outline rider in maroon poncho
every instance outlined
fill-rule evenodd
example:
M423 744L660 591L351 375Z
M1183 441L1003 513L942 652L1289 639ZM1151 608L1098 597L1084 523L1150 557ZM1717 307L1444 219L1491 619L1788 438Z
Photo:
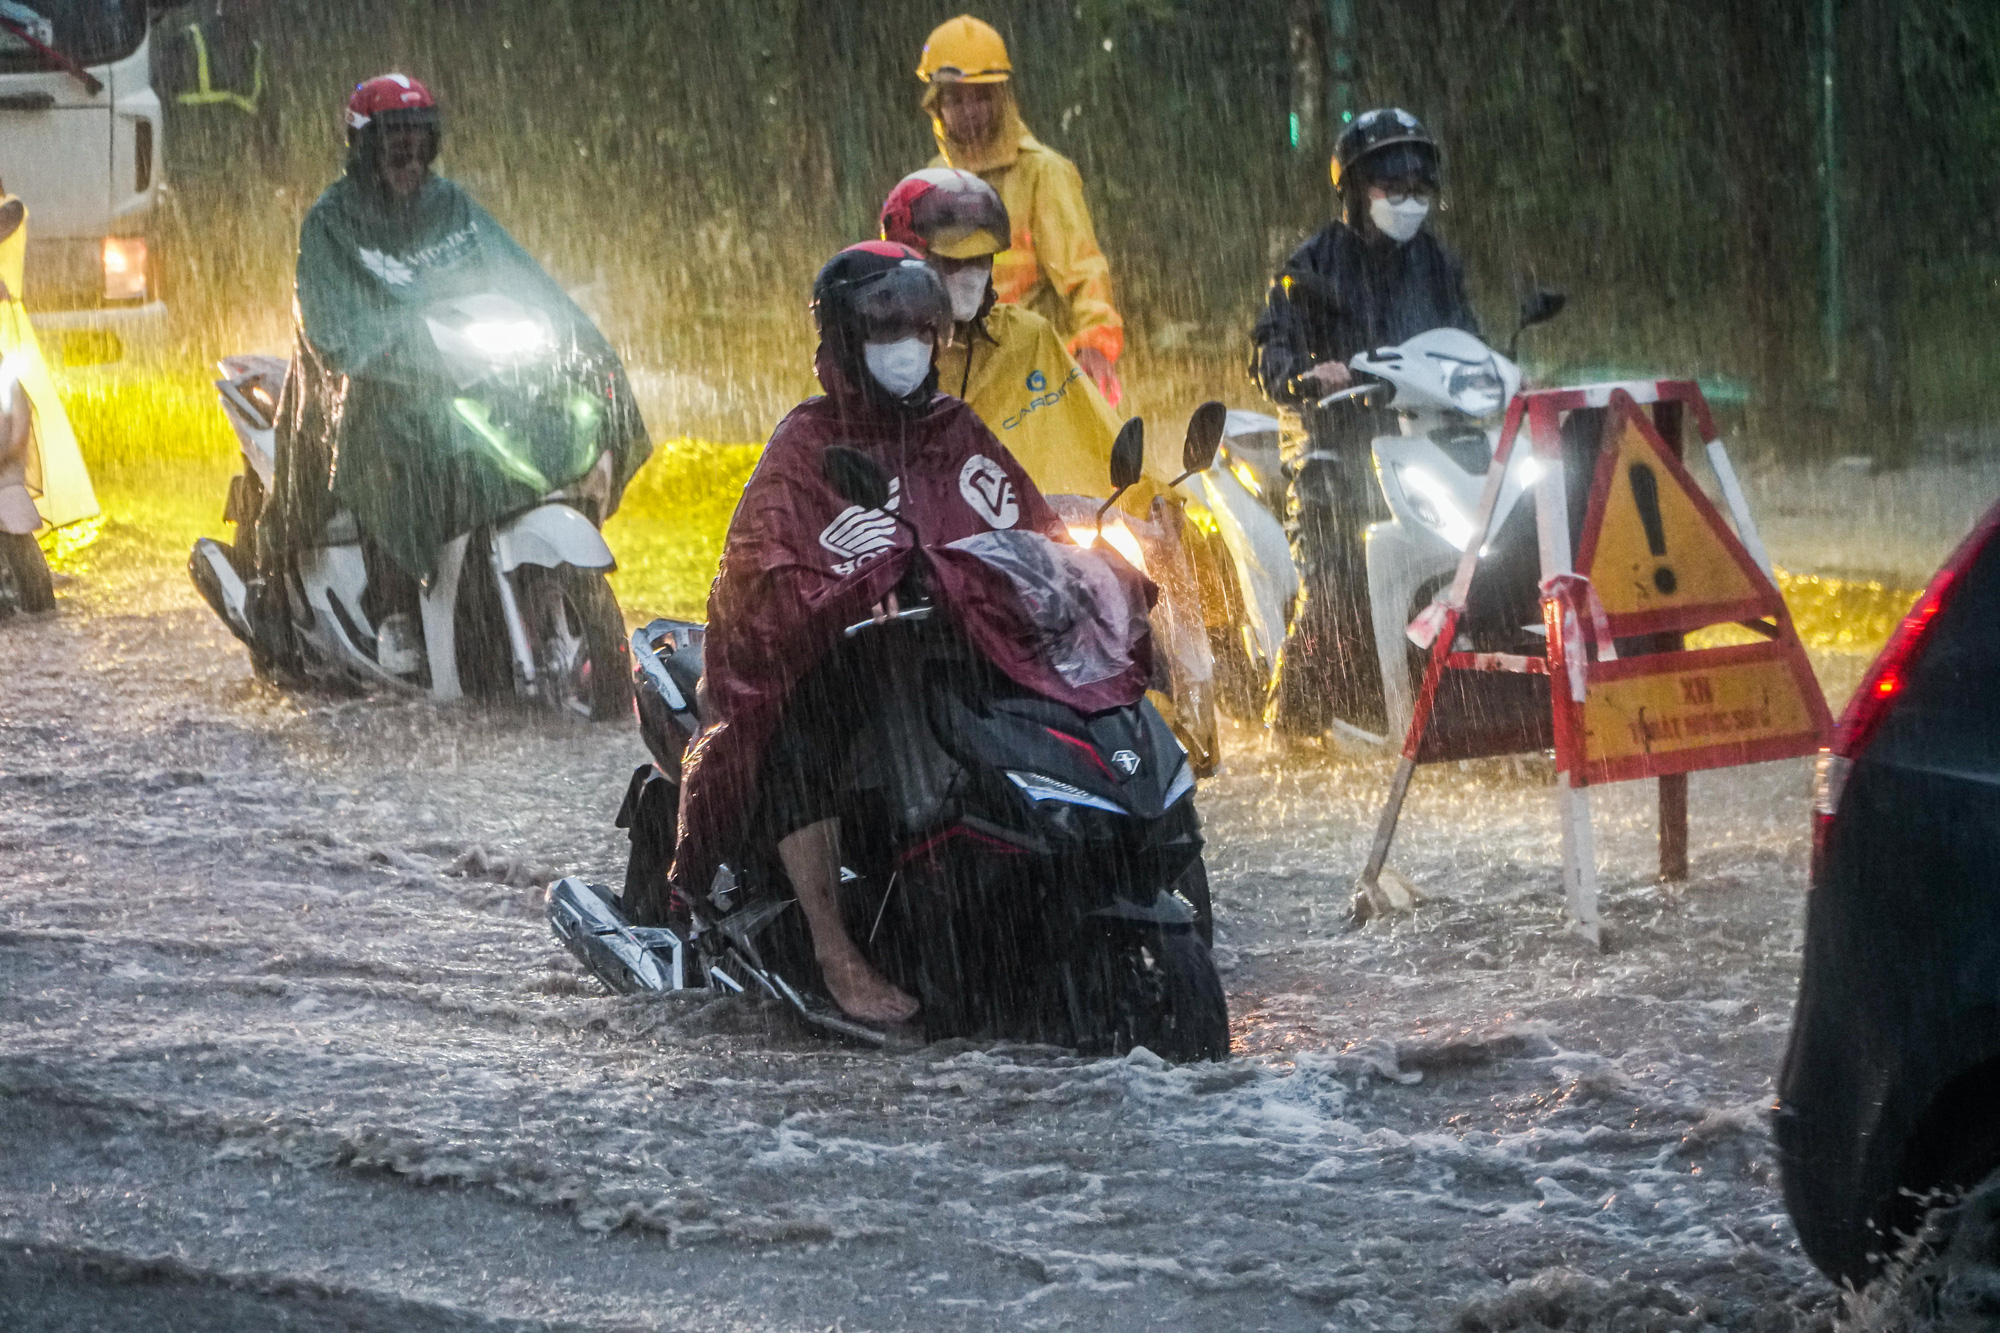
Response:
M998 529L1034 531L1066 543L1065 527L1018 464L966 405L936 391L935 348L952 319L943 285L916 251L879 240L849 247L827 263L814 284L813 309L821 340L814 368L826 393L799 406L778 425L738 505L710 597L701 700L705 725L686 753L673 887L685 899L707 892L719 866L752 831L776 838L779 858L809 924L818 961L833 999L855 1019L889 1025L914 1018L918 1002L882 977L846 934L837 906L839 836L824 769L810 771L829 745L814 735L847 724L843 717L799 716L866 712L824 705L868 689L866 680L843 681L829 693L819 669L842 642L844 625L896 612L898 587L914 575L975 648L1021 685L1090 712L1131 703L1143 694L1151 660L1145 643L1119 674L1083 687L1067 683L1051 668L1005 577L948 543ZM833 445L855 449L875 461L891 489L887 510L866 508L843 497L825 477L825 454ZM1144 580L1126 568L1119 579Z

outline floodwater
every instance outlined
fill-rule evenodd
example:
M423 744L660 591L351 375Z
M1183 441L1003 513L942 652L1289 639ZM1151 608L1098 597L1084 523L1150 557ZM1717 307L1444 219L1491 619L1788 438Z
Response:
M1652 882L1652 790L1633 783L1598 793L1607 950L1599 954L1563 928L1550 774L1539 759L1425 770L1414 787L1393 863L1428 895L1415 915L1350 932L1344 909L1389 772L1384 758L1335 750L1286 757L1237 732L1228 770L1201 791L1238 1056L1223 1064L1168 1069L1150 1055L1086 1061L1054 1049L950 1044L885 1054L822 1041L773 1008L704 996L613 999L577 971L541 919L541 886L564 872L618 882L624 842L610 820L642 746L628 726L567 726L526 714L281 694L252 680L244 655L165 562L117 579L115 550L66 589L60 618L0 625L0 1169L0 1326L199 1328L1135 1329L1160 1325L1254 1329L1823 1328L1835 1297L1800 1255L1779 1200L1765 1119L1794 989L1807 855L1803 762L1695 776L1692 879L1670 890Z

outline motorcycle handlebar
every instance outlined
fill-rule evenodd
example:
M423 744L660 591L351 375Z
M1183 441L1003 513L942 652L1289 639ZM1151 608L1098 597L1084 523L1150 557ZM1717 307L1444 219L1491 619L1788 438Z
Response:
M1315 405L1322 410L1338 402L1362 397L1389 386L1380 381L1372 381L1365 384L1356 385L1336 391L1318 400Z
M923 605L902 610L878 620L872 617L846 627L844 631L844 637L851 638L863 631L872 627L897 622L910 622L926 620L931 617L935 608L929 605Z

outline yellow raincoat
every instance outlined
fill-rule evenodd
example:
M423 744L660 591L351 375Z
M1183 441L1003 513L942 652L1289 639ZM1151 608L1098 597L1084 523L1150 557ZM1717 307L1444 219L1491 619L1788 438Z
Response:
M984 319L938 353L939 389L966 402L1061 512L1065 495L1089 497L1092 505L1109 491L1109 458L1121 421L1071 355L1049 321L1023 306L995 304ZM1175 684L1172 697L1150 690L1149 695L1187 748L1200 775L1213 771L1218 752L1214 714L1213 669L1194 571L1178 541L1168 541L1155 502L1179 473L1179 447L1157 438L1148 441L1142 478L1121 497L1118 508L1134 523L1124 538L1115 522L1106 529L1108 540L1159 584L1163 594L1151 617Z
M0 379L20 382L32 406L33 426L25 459L0 469L0 491L25 487L44 525L55 528L97 515L99 507L77 443L22 302L28 224L26 219L0 242L0 281L6 292L0 300ZM0 207L13 200L0 195Z
M925 96L939 153L930 165L957 167L977 174L999 193L1013 223L1009 249L994 257L993 280L1000 303L1026 305L1067 330L1069 350L1092 347L1115 363L1124 345L1124 321L1113 305L1109 264L1099 246L1075 165L1037 140L1022 122L1010 89L1002 93L1002 124L991 145L976 150L950 141L936 109L939 87L932 85Z
M939 389L966 402L1025 469L1045 495L1070 494L1101 497L1109 491L1109 457L1121 420L1071 355L1049 321L1023 306L994 304L983 323L938 352ZM1127 493L1120 507L1140 518L1176 474L1177 455L1156 440L1148 442L1144 480Z

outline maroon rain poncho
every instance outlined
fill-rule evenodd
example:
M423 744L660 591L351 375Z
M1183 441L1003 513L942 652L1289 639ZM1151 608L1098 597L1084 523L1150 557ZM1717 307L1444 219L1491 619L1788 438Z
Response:
M828 393L796 407L776 428L736 508L709 601L701 696L705 725L685 754L677 852L670 878L683 896L703 893L748 827L765 752L795 686L842 640L842 628L863 618L895 588L913 558L927 561L932 597L976 649L1023 687L1088 712L1132 704L1143 695L1152 668L1143 617L1155 594L1151 584L1120 560L1070 551L1058 562L1097 561L1086 572L1116 580L1111 602L1130 601L1136 624L1108 673L1069 670L1014 581L988 558L949 544L995 532L1037 532L1067 545L1068 531L1018 464L965 403L940 393L915 415L877 404L852 388L824 353L815 367ZM831 487L823 471L823 452L833 444L854 448L876 460L892 487L890 506L903 522L853 504ZM911 527L922 535L923 554L914 551Z

